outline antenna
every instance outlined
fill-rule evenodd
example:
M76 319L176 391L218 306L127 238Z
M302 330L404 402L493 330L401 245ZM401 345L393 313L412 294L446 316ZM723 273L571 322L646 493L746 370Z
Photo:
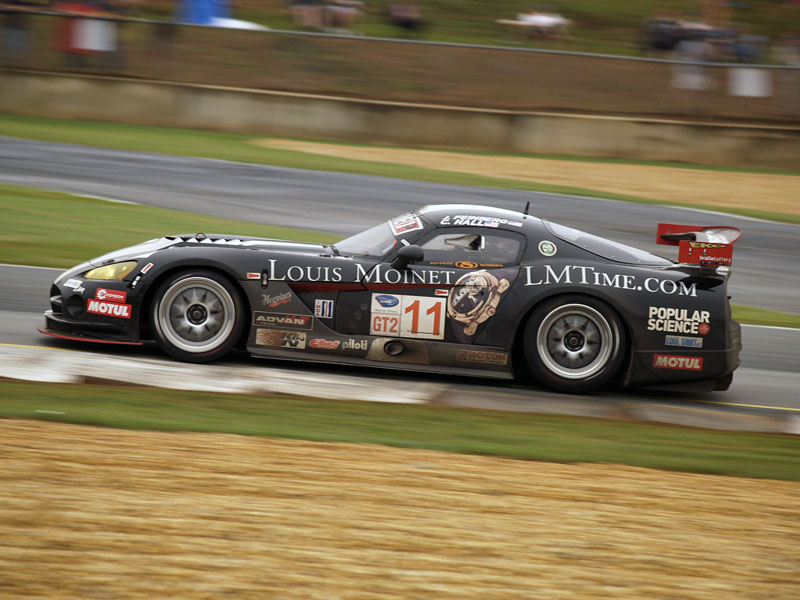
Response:
M523 214L526 216L528 216L529 212L530 201L527 201L525 207Z

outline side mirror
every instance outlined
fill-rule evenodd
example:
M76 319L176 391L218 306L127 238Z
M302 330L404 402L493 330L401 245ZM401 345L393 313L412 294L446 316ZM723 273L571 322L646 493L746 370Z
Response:
M422 248L417 245L407 245L409 246L404 246L399 250L397 255L391 264L391 267L397 270L405 269L410 262L421 262L424 258L424 253Z

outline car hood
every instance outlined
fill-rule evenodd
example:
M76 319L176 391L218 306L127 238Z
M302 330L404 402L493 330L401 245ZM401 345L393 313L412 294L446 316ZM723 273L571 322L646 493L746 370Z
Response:
M133 246L114 251L88 261L89 265L95 267L125 260L147 258L156 252L170 247L213 246L231 246L256 249L275 250L286 252L311 253L318 254L324 250L324 246L319 244L295 242L283 240L240 236L231 236L212 234L182 234L155 239Z

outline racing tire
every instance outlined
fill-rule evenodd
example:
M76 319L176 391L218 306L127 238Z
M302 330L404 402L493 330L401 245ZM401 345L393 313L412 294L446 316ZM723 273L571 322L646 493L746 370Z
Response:
M595 390L606 384L618 374L625 359L627 344L627 335L621 319L613 309L604 303L591 297L576 295L566 295L547 300L536 308L529 319L524 332L524 353L527 365L533 375L544 385L559 392L578 393Z
M168 354L182 361L199 363L213 361L226 355L234 348L241 337L245 326L246 311L240 294L233 284L222 275L209 271L194 270L181 272L163 281L157 288L152 305L151 320L156 343Z

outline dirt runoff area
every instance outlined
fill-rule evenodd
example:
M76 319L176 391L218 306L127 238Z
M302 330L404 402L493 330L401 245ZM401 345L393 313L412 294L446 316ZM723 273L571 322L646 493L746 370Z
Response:
M681 204L727 208L750 209L795 215L800 215L800 176L707 170L686 168L532 158L407 149L308 142L279 139L257 139L251 143L264 147L299 151L336 157L406 165L431 169L581 188Z
M0 596L9 599L167 598L340 599L598 599L787 599L800 598L800 483L674 473L611 465L557 464L371 446L252 438L231 435L142 432L7 419L0 421Z

